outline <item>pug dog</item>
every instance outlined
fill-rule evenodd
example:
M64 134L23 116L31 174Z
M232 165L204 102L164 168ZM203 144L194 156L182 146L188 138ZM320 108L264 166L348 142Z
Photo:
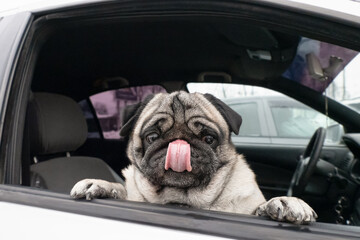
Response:
M125 185L97 179L85 179L75 184L70 194L73 198L85 198L89 201L93 198L111 198L162 204L177 204L196 208L262 216L267 216L275 220L291 222L297 224L305 224L316 220L317 216L311 207L300 199L293 197L278 197L266 201L255 180L255 176L242 155L238 154L231 140L231 132L238 134L243 118L220 100L210 94L190 93L180 91L169 94L161 93L147 97L144 101L132 107L125 118L125 123L120 134L129 137L127 153L131 163L122 173L125 178Z

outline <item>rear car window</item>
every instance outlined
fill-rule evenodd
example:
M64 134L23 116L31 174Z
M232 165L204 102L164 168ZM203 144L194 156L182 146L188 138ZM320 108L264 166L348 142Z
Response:
M88 137L93 138L99 137L99 130L105 139L120 139L120 131L122 126L123 116L123 112L126 107L137 103L145 99L148 95L157 93L166 92L164 88L158 85L150 85L148 86L143 86L124 88L106 91L90 96L89 101L95 111L91 111L91 107L85 104L80 102L80 104L83 110L89 126L89 133ZM94 122L98 120L98 125L100 129L96 128Z

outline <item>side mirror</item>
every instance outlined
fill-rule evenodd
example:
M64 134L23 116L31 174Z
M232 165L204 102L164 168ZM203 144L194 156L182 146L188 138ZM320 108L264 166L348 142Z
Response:
M340 124L335 124L328 127L327 126L326 133L326 137L325 141L329 143L338 143L342 140L342 136L345 134L343 126Z

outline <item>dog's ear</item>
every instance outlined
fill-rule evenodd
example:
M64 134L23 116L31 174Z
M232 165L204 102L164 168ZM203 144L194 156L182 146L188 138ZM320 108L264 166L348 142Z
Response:
M212 103L221 114L224 118L228 125L231 131L235 133L237 135L239 132L240 127L242 122L242 117L236 112L223 102L221 100L210 94L204 94L204 97Z
M141 102L131 105L125 107L123 111L123 117L122 121L123 123L122 127L120 131L120 136L125 137L129 136L132 130L142 111L149 102L154 96L153 94L150 94Z

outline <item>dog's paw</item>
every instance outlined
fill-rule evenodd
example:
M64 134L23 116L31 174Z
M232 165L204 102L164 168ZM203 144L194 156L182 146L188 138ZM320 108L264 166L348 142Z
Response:
M70 193L70 197L77 199L82 198L86 198L86 200L90 200L94 198L124 198L124 194L125 190L123 186L119 183L113 183L102 180L94 179L85 179L76 183L72 189Z
M259 206L255 212L255 215L262 216L268 216L273 219L279 221L285 221L297 224L307 224L311 222L314 222L317 217L317 215L313 209L306 203L302 200L298 198L294 197L276 197L271 199L267 202Z

